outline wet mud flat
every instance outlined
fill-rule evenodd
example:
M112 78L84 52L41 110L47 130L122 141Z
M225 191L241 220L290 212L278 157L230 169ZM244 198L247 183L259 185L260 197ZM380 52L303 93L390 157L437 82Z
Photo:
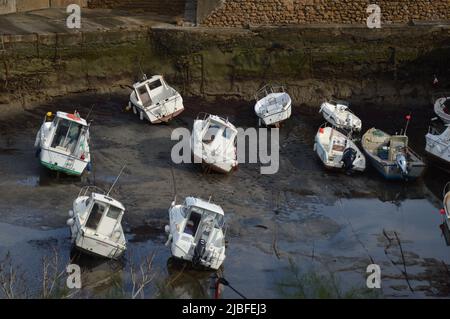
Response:
M129 267L154 253L154 266L159 278L148 287L147 297L199 298L212 296L211 283L212 273L191 270L172 262L163 227L168 221L167 209L176 194L179 201L190 195L209 199L222 206L226 214L228 248L224 266L220 274L248 298L311 297L448 297L450 293L450 252L441 229L442 218L439 214L441 193L449 174L429 167L424 178L412 183L394 183L385 181L370 167L365 173L349 176L324 170L313 151L314 136L323 121L316 112L303 112L294 107L293 116L280 130L280 166L277 175L260 175L260 164L242 164L232 175L206 174L191 164L173 164L170 157L172 146L177 142L170 139L172 131L179 127L191 128L193 121L199 112L208 112L226 117L239 128L257 127L252 102L221 100L210 102L195 98L185 98L186 111L169 124L151 125L125 109L128 93L111 95L81 94L59 99L25 111L20 115L0 120L0 254L10 251L15 261L30 270L40 269L42 257L51 254L56 247L62 262L70 262L69 228L65 226L67 214L81 186L90 183L107 189L124 163L128 164L112 195L125 205L124 225L129 242L127 256L119 263L98 261L87 258L80 260L86 278L93 285L87 285L78 296L115 297L116 286L130 288ZM93 104L91 135L91 147L93 154L93 171L82 178L57 177L40 167L33 146L36 134L46 111L79 111L82 116L87 114ZM354 105L352 109L362 118L365 130L373 126L394 134L402 128L408 109L389 109L385 106ZM431 105L414 109L409 132L412 145L423 155L424 137L432 112ZM366 267L373 263L381 265L382 289L375 292L366 289ZM224 288L224 298L238 298L230 289Z

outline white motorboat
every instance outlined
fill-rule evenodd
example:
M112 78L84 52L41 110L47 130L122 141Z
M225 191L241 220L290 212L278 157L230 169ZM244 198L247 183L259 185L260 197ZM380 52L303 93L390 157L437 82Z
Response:
M342 169L349 173L353 171L357 171L361 172L365 170L366 166L366 158L352 140L348 137L334 128L327 126L321 126L315 138L314 150L322 161L326 168L337 169Z
M181 113L184 109L182 97L175 89L169 86L162 76L156 75L148 79L145 75L143 81L133 84L133 90L130 96L129 106L132 107L135 114L139 114L141 120L147 119L153 124L165 122L168 122Z
M168 239L166 246L170 245L172 256L176 258L191 262L193 265L197 265L216 270L221 266L225 258L225 240L224 211L220 206L198 198L191 197L187 197L182 205L178 205L173 201L169 210L169 216L170 224L165 227L165 230L168 235Z
M291 98L288 93L286 93L283 86L278 86L266 85L255 94L255 100L257 101L254 108L256 114L259 118L262 123L267 126L274 126L279 127L280 124L291 116L292 108L292 102Z
M433 123L430 127L428 132L425 137L426 143L425 151L429 154L446 164L450 164L450 124L446 124L442 127L439 127L437 124Z
M237 154L237 128L227 120L215 115L201 113L194 122L193 128L193 132L191 140L191 148L194 160L194 163L200 163L213 170L224 173L228 173L238 167Z
M35 145L41 164L51 170L59 171L71 175L80 176L88 166L91 160L89 144L89 125L76 111L72 114L61 112L57 112L55 117L50 111L46 114L42 125L36 136Z
M442 121L447 124L450 124L450 96L448 97L441 97L436 100L434 104L434 111L439 118L441 118Z
M387 179L399 180L403 179L407 180L412 179L416 179L422 175L426 166L418 154L415 153L408 145L408 137L405 135L390 135L378 129L372 128L362 136L362 147L368 158L374 167Z
M326 121L337 128L353 131L360 131L362 127L362 121L354 114L350 110L347 102L342 101L338 101L330 100L332 101L325 102L321 105L319 113L321 113Z
M73 203L73 209L68 212L70 217L67 221L67 225L70 227L72 244L80 251L99 256L112 259L116 259L120 257L126 249L126 240L121 223L125 209L123 205L118 201L114 199L100 189L93 186L86 186L81 189L77 197Z

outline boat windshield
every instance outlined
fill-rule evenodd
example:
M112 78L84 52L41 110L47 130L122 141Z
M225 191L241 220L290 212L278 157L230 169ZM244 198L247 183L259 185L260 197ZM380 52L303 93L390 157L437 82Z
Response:
M107 217L114 219L118 219L122 212L123 211L119 208L114 206L110 206L109 211L108 209Z
M212 222L214 227L219 229L223 227L224 223L224 220L222 215L197 207L192 207L190 210L189 217L187 221L184 229L184 233L191 235L195 237L199 226L201 222Z
M148 86L150 90L151 91L156 89L162 86L162 84L160 80L156 80L148 84Z
M87 221L86 223L86 227L96 231L99 225L101 219L107 207L101 203L95 202L93 205Z
M59 118L56 131L52 142L51 147L65 151L65 152L74 153L77 144L82 131L82 125L75 122L69 121L65 119Z
M209 124L206 130L204 136L203 134L202 142L205 143L209 144L209 143L213 142L219 132L221 128L222 127L217 124Z

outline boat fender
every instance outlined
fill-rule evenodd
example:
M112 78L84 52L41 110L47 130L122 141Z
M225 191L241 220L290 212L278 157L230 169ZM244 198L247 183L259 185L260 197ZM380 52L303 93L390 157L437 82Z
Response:
M204 239L200 239L194 250L194 255L192 261L194 265L198 265L200 263L201 259L203 256L206 249L206 242Z
M40 132L42 131L39 131L36 136L35 143L34 142L34 146L36 149L39 145L40 143Z
M73 210L69 210L69 213L68 214L70 218L73 218L74 216L74 214Z
M69 218L66 222L67 226L71 227L73 226L75 221L74 222L74 218Z
M90 161L87 165L87 171L90 172L92 171L92 165Z
M357 155L357 151L354 149L350 147L346 149L345 149L343 153L342 159L343 167L347 172L351 170L354 166L354 163L356 159Z

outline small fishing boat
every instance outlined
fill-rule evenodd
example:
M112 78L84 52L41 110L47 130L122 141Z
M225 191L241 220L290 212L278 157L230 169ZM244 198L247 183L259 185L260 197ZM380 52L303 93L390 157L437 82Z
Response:
M399 180L401 179L408 180L417 178L421 176L426 166L422 160L408 145L408 137L405 135L394 135L392 136L376 128L371 128L362 136L362 147L371 163L386 179Z
M113 198L109 194L117 181L118 177L107 194L96 186L86 186L82 188L73 203L73 209L69 211L69 218L66 223L70 227L72 244L79 250L86 253L111 259L117 259L123 254L126 249L126 241L123 229L121 223L125 209L123 204Z
M254 109L256 114L259 118L259 122L264 124L266 126L274 126L279 127L280 124L291 116L292 108L292 100L288 93L286 93L283 86L278 86L266 85L255 94L256 103Z
M44 122L37 134L35 142L36 153L39 157L42 165L49 169L64 173L70 175L80 176L90 164L91 158L89 144L89 124L76 111L72 114L61 112L57 112L55 117L52 112L48 112L44 118Z
M147 119L153 124L168 122L184 111L183 100L180 94L166 83L162 76L158 75L153 76L149 79L144 75L143 80L134 84L130 98L129 107L132 107L135 114L139 114L141 120Z
M362 127L362 123L360 119L356 115L352 113L347 102L343 101L339 101L331 100L332 101L325 102L321 105L319 113L322 113L324 119L332 125L337 128L353 131L360 131Z
M428 154L446 164L450 164L450 124L445 124L443 127L438 125L434 120L429 128L429 132L425 135L426 145L425 150Z
M215 115L200 113L194 123L193 128L193 132L191 140L191 147L194 163L200 163L212 170L223 173L229 173L238 166L236 145L237 141L237 128L227 120Z
M170 245L172 256L179 259L191 262L195 266L201 266L216 270L221 266L225 258L225 235L224 212L221 207L208 201L193 197L187 197L182 205L177 205L174 200L169 209L169 218L170 224L165 226L165 230L168 235L166 246Z
M315 151L326 168L335 169L342 169L349 173L356 171L363 172L366 167L366 161L365 157L353 141L347 136L335 129L324 125L319 128L315 138L314 151Z
M441 97L436 100L434 104L434 111L439 118L441 118L442 121L447 124L450 124L450 96L448 97Z

